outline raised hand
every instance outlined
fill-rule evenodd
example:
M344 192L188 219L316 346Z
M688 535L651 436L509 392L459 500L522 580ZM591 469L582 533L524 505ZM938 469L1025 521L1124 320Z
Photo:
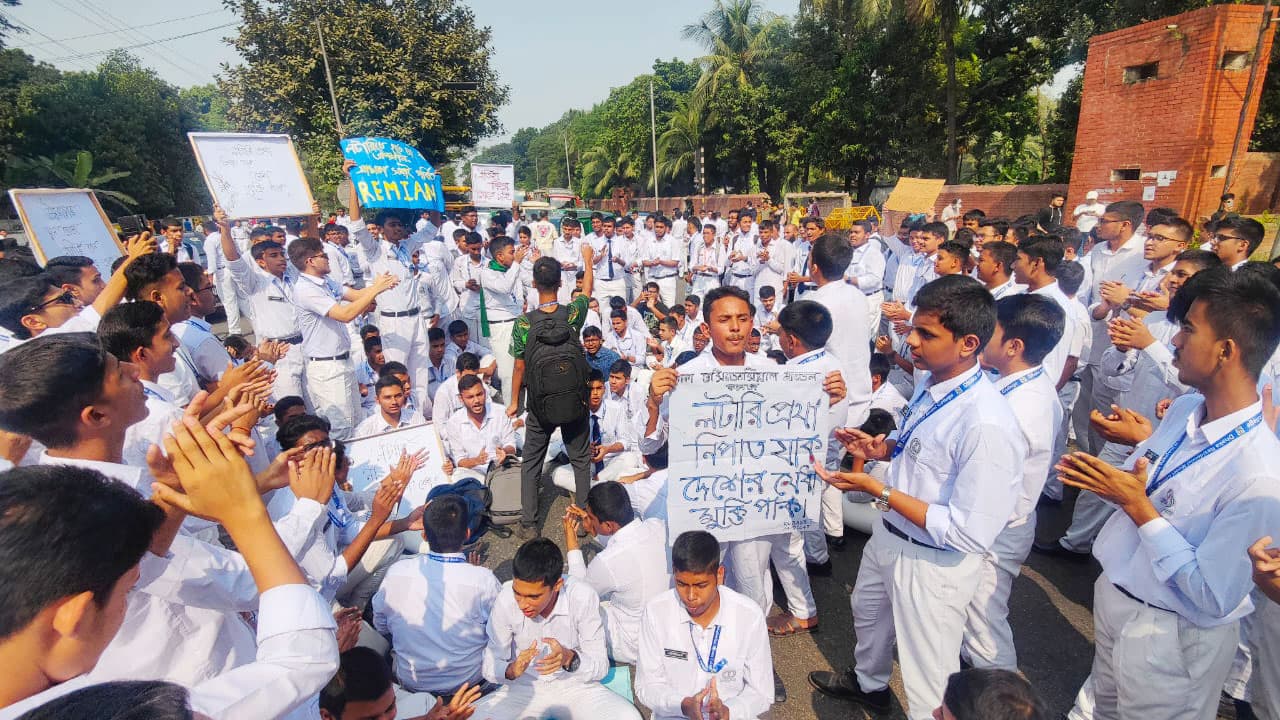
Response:
M1135 446L1150 437L1153 431L1153 425L1149 419L1133 410L1112 405L1112 413L1106 416L1094 409L1090 414L1090 422L1095 431L1107 441L1130 446Z
M322 505L328 504L334 490L336 469L336 457L330 447L319 447L308 452L299 460L290 462L290 486L299 499L310 499Z

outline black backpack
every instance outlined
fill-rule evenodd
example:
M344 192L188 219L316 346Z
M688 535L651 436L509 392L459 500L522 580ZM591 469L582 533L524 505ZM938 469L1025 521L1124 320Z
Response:
M550 313L535 309L527 313L530 324L524 355L525 366L524 379L527 390L527 407L546 425L563 425L585 417L588 401L588 385L589 368L577 334L568 323L569 308L562 304Z

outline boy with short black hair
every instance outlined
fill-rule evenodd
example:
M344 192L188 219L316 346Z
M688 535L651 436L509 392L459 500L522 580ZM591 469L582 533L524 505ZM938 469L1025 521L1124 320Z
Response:
M744 720L758 718L772 707L770 684L774 671L765 620L758 606L750 599L722 585L726 569L720 564L720 543L706 531L683 532L672 545L671 556L675 587L650 600L641 619L639 657L636 666L636 693L639 700L652 711L654 720L674 720L692 717L727 717Z
M361 395L361 410L366 418L377 411L377 401L375 388L381 369L386 362L381 337L374 335L363 339L364 360L357 365L356 372Z
M820 468L818 474L841 489L868 492L886 514L864 551L852 600L856 633L855 665L844 672L810 672L809 682L822 693L849 700L881 713L890 707L889 681L896 639L911 718L926 718L941 702L945 679L958 664L967 606L975 591L983 559L1013 511L1025 449L1021 438L1011 438L1007 431L1017 423L1005 401L978 365L978 356L994 331L996 319L992 295L972 278L949 275L926 284L917 294L914 324L906 340L916 367L927 372L904 416L903 425L891 438L871 437L857 430L841 430L836 434L854 456L891 461L885 483L865 473L830 473ZM956 588L943 596L933 590L938 587Z
M407 409L406 404L409 393L399 379L392 375L378 378L372 390L376 403L376 410L358 424L352 437L360 438L387 433L398 429L425 424L425 420L416 409Z
M887 411L896 421L900 419L902 410L906 407L907 401L898 388L888 381L892 368L891 361L887 355L878 352L871 354L869 368L872 384L872 392L871 409L881 409Z
M501 465L516 452L516 439L511 420L497 405L489 402L484 384L477 375L464 375L458 382L460 407L445 423L441 438L446 453L445 472L453 476L458 470L466 471L459 475L482 478L491 467Z
M965 273L965 265L969 258L969 249L961 243L954 241L946 241L939 246L934 261L934 273L938 276L961 274Z
M564 559L559 548L548 538L534 538L519 547L512 562L513 579L502 586L489 619L483 665L484 678L504 687L476 704L481 713L496 717L554 716L568 720L592 718L638 720L641 716L632 704L599 683L609 669L604 628L599 607L599 596L586 582L563 578Z

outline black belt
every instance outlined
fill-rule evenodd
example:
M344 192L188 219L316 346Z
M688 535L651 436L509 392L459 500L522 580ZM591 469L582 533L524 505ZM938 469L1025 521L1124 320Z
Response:
M755 275L750 273L744 274L733 273L732 276L738 278L749 278Z
M303 336L300 333L286 337L278 338L268 338L269 341L282 343L295 344L301 344L303 340Z
M350 353L346 352L336 356L328 357L308 357L308 361L345 361L350 357Z
M915 539L893 525L886 519L882 519L883 526L892 534L900 538L913 544L935 550L947 552L956 552L949 549L936 546Z
M1145 606L1168 613L1175 613L1173 611L1163 607L1146 601L1136 596L1118 584L1112 583L1113 585L1121 594L1134 601Z
M394 318L414 316L418 315L420 312L420 308L414 308L410 310L396 312L388 311L379 311L379 314L384 317L389 317Z
M499 324L503 324L511 322L514 322L515 318L508 318L510 319L496 320L491 319L487 321L489 325Z

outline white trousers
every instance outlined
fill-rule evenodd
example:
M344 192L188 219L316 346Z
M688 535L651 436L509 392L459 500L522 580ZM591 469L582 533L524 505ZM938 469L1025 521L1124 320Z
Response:
M962 653L974 667L1017 670L1017 658L1011 629L1008 620L1008 603L1013 583L1035 540L1036 517L1034 513L1020 525L1006 528L1000 532L988 553L983 556L977 587L968 607Z
M229 334L242 334L241 321L242 314L239 303L239 296L229 270L224 269L215 274L215 283L217 292L226 314L227 330Z
M1251 689L1253 710L1260 720L1280 720L1280 604L1275 603L1255 591L1253 598L1256 607L1249 639L1253 666Z
M754 295L751 295L754 283L754 275L750 275L742 277L729 273L726 277L725 285L739 288L747 292L752 298L753 305L756 300Z
M593 296L600 304L602 321L608 322L609 304L609 298L613 296L622 297L625 301L627 294L626 279L620 271L616 272L613 280L606 279L602 273L597 272L594 278Z
M623 451L605 460L603 468L592 480L592 486L607 481L615 481L623 475L642 471L645 467L643 457L640 453L632 451ZM571 464L561 464L552 470L551 477L554 485L571 493L576 492L576 482ZM548 449L548 458L552 457ZM594 471L594 462L591 467Z
M496 359L497 366L496 373L501 382L501 396L506 402L510 402L510 393L514 364L514 360L509 351L514 325L514 321L496 323L491 322L489 326L490 334L488 339L491 352Z
M868 305L868 318L869 322L868 326L871 330L871 336L868 340L873 341L876 330L880 327L881 313L881 305L884 300L884 294L881 290L874 293L865 294Z
M306 402L313 413L328 420L331 426L330 435L335 439L345 440L349 438L361 418L359 389L349 362L345 360L308 361L306 365Z
M1232 661L1238 637L1238 622L1211 628L1197 627L1174 613L1149 607L1122 594L1111 582L1104 572L1095 583L1094 601L1095 654L1090 675L1071 712L1072 717L1086 716L1102 720L1144 720L1151 718L1174 720L1211 720L1216 717L1220 693ZM1092 700L1093 709L1081 708Z
M304 359L302 345L290 345L286 353L274 364L276 376L273 386L274 397L277 401L285 397L293 396L304 397Z
M477 717L510 720L596 720L604 718L611 720L640 720L641 715L632 704L598 682L576 682L568 680L533 681L522 680L508 684L477 702Z
M720 282L718 276L701 275L694 273L692 280L691 294L699 295L700 300L705 297L706 293L712 289L720 286Z
M771 577L768 564L772 560L792 613L796 618L805 619L815 617L817 612L804 562L803 543L798 533L788 532L742 541L729 541L722 543L723 562L726 568L726 585L756 602L767 617L773 605Z
M830 558L825 536L844 537L843 491L826 484L821 495L821 513L818 527L803 530L804 550L807 561L819 564L827 562Z
M1115 511L1115 507L1092 492L1082 490L1077 497L1072 516L1072 521L1059 543L1064 547L1075 552L1089 553L1096 538L1107 521ZM1101 446L1098 458L1116 467L1121 466L1131 452L1132 448L1107 442Z
M358 563L349 570L346 581L336 594L336 598L344 607L357 607L363 611L379 587L387 569L400 559L405 546L401 537L395 535L372 542Z
M1059 426L1056 430L1055 441L1052 458L1060 458L1066 451L1069 430L1071 426L1073 410L1081 390L1081 382L1077 380L1069 380L1058 392L1059 401L1063 409L1063 416ZM1063 485L1057 476L1057 472L1050 467L1046 481L1041 494L1055 500L1061 500L1063 496Z
M410 372L412 384L416 387L421 382L425 385L426 369L429 363L428 346L422 320L418 315L398 317L390 317L378 312L370 318L378 327L381 334L385 360L404 363ZM471 338L477 338L479 333L474 331Z
M652 281L657 283L659 287L659 295L663 304L670 308L675 308L676 304L677 284L678 280L677 276L673 275L672 276L660 278L654 278Z
M981 569L982 556L929 548L913 544L890 533L882 523L877 523L870 541L865 548L851 600L857 642L854 651L856 677L861 688L867 692L887 689L892 671L895 640L907 699L908 717L912 720L931 720L933 710L941 705L947 678L958 669L967 607L973 596Z

